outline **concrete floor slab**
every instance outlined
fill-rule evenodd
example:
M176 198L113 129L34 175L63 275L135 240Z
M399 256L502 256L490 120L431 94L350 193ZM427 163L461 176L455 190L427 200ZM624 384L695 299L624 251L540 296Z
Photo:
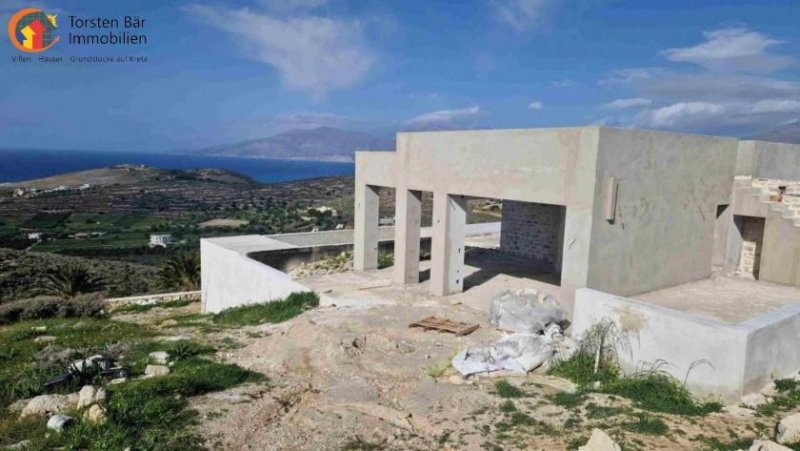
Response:
M739 323L777 310L791 304L800 303L800 287L780 285L751 279L715 274L711 278L630 297L634 300L648 304L691 313L731 323Z

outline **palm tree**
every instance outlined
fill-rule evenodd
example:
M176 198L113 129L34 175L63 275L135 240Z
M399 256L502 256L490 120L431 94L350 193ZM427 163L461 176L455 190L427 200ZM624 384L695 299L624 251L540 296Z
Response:
M170 289L177 289L183 291L194 291L200 289L200 257L198 252L180 252L171 256L164 265L159 275L159 280L164 287Z
M39 282L39 290L40 294L47 295L60 296L68 298L72 298L81 294L99 291L104 287L101 279L92 274L87 267L79 263L70 263L49 270Z

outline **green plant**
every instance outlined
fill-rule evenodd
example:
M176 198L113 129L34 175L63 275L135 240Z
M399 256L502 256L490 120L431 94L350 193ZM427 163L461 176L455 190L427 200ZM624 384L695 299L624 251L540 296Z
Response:
M565 408L572 408L576 407L580 405L585 401L586 397L583 393L576 393L560 392L550 397L551 401L555 404L561 406Z
M101 279L92 274L88 268L84 265L79 263L70 263L53 268L46 272L44 276L39 282L38 290L40 294L66 297L71 298L81 294L96 292L101 290L103 286Z
M218 324L234 326L253 325L265 323L276 323L288 320L306 311L319 305L319 296L313 292L297 292L291 294L283 300L232 308L223 311L212 316L212 321Z
M521 398L527 396L523 391L516 387L512 385L506 380L500 380L495 383L495 390L497 395L503 398Z
M164 288L185 291L194 291L199 289L200 285L200 256L198 252L180 252L171 256L164 264L159 275L159 281Z
M72 317L99 317L105 313L105 306L103 300L95 295L81 295L68 299L46 296L11 302L0 306L0 325L13 323L21 320L44 319L55 317L67 318Z
M667 425L661 418L644 413L640 413L635 421L622 424L623 429L631 432L644 434L657 435L664 435L669 431L669 427Z
M500 406L500 410L505 413L509 413L512 412L517 411L517 409L515 405L512 401L508 400L506 401Z
M602 391L622 396L634 400L638 406L651 411L693 416L702 415L720 410L722 406L718 403L699 403L684 386L671 376L656 372L645 372L622 378L610 382L603 387Z
M173 361L178 361L204 354L212 353L215 351L212 347L200 344L199 343L187 340L181 340L170 343L166 351Z
M613 322L605 320L593 325L578 341L578 348L568 359L557 362L550 370L550 374L567 378L584 387L596 382L605 383L617 379L620 374L618 362L618 349L629 350L629 344L624 336L618 330Z

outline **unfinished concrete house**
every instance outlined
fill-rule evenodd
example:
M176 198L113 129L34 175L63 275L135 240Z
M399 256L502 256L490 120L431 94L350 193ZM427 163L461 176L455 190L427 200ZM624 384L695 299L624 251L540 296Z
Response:
M572 317L571 333L576 337L600 320L614 320L632 339L631 353L620 357L631 368L661 359L670 362L669 371L696 393L709 393L732 399L757 389L770 378L800 370L800 302L800 180L800 146L739 140L731 138L601 127L399 133L395 152L357 152L354 230L305 234L208 239L202 241L203 303L205 311L218 311L229 306L273 300L304 287L318 290L322 285L312 280L294 280L263 258L267 254L288 249L353 249L355 273L392 281L380 295L392 300L410 292L433 297L452 296L475 308L485 308L491 295L504 289L532 286L555 293ZM469 199L493 199L503 205L500 224L467 224ZM379 227L379 194L381 187L395 188L395 227ZM431 227L422 227L422 198L432 192L433 210ZM377 266L381 248L394 249L394 266L381 270ZM477 246L491 250L473 259L470 251ZM430 248L430 261L420 261L422 245ZM347 300L356 304L364 292L348 295ZM336 293L336 282L328 278L325 287Z

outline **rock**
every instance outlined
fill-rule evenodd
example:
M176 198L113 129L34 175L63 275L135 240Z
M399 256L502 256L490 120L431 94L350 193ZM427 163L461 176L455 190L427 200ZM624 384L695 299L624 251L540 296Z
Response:
M54 342L57 338L55 336L45 335L36 337L33 341L36 343L50 342Z
M465 382L462 376L458 375L453 375L449 376L448 381L449 383L457 385L461 385L465 383Z
M49 415L56 414L77 402L77 398L66 395L41 395L31 399L19 414L21 418L33 415Z
M5 451L10 451L21 450L25 449L29 447L31 443L30 440L24 440L19 442L12 445L7 446L2 449Z
M579 451L621 451L620 446L611 439L606 433L599 429L593 429L590 438L584 446L579 447Z
M404 340L401 340L396 343L396 349L401 353L405 353L403 354L415 352L416 348L413 345Z
M21 399L14 402L7 407L7 410L12 413L18 413L22 411L31 399Z
M756 413L754 410L743 407L739 405L729 405L723 407L722 412L724 414L739 417L753 417Z
M106 391L102 388L96 388L90 385L82 387L78 395L77 409L81 409L96 403L104 401L106 398Z
M66 415L62 415L58 414L60 415L55 415L50 418L47 423L47 428L55 431L60 432L74 422L73 418Z
M800 442L800 413L796 413L781 419L777 426L776 441L781 444L794 443Z
M760 391L760 393L766 397L770 397L771 398L776 396L778 392L774 381L771 381L763 387Z
M755 440L749 449L749 451L791 451L791 449L784 446L768 440Z
M47 331L47 326L36 326L31 328L31 330L35 332L42 332L42 333Z
M79 392L79 397L77 405L77 408L80 409L90 406L94 402L95 388L90 385L85 385Z
M169 367L162 365L147 365L145 372L145 377L153 377L169 375L170 371Z
M94 404L84 415L84 418L88 421L95 424L101 424L105 423L107 419L106 412L104 408L98 404Z
M763 394L757 393L753 393L746 395L741 398L741 404L747 408L754 409L768 402L767 398Z
M112 385L120 384L124 383L128 381L128 378L122 377L123 378L118 378L108 381L108 384L114 384Z
M158 351L156 352L152 352L149 354L149 358L152 363L159 365L166 365L169 360L169 353L162 351Z

